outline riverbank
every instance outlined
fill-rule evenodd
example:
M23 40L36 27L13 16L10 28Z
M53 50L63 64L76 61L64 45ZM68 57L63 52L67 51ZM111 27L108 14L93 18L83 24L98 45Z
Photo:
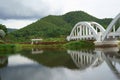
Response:
M57 42L47 42L43 41L45 42L41 42L38 44L24 43L17 43L13 44L15 43L12 44L8 43L10 44L5 43L7 44L0 44L0 50L10 50L14 48L16 51L20 51L20 50L24 49L28 48L26 49L37 48L42 48L40 49L46 48L50 48L65 49L77 50L82 49L94 49L95 47L94 43L92 42L94 41L89 41L79 40L81 41L77 41L63 42L58 41L60 42L55 41ZM120 48L120 43L119 46Z
M0 50L9 50L16 47L15 46L14 44L13 44L0 44Z
M4 56L2 55L7 56L11 54L15 54L16 50L15 49L16 46L13 44L0 44L0 56Z
M72 49L94 49L95 47L94 43L92 42L94 41L87 41L82 40L78 41L72 41L65 44L64 45L65 48Z
M20 49L23 48L55 48L68 49L93 49L95 47L93 41L71 41L69 42L41 42L37 44L22 44L24 43L20 44L15 44L16 48Z

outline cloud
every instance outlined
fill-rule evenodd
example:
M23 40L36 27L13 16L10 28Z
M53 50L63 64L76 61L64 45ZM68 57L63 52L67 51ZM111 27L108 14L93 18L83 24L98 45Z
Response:
M82 10L96 16L97 17L103 18L106 17L113 17L120 12L120 4L119 6L120 1L118 0L0 0L0 18L3 19L31 19L35 18L36 19L46 16L50 14L54 15L59 14L59 15L70 11L81 10Z
M19 29L28 25L36 21L36 19L32 19L28 20L29 19L25 20L27 19L22 20L24 19L16 19L18 20L14 19L4 20L0 19L0 24L2 24L6 26L8 28L12 28Z
M1 0L0 3L0 11L1 9L0 14L0 18L3 19L26 19L37 18L41 18L43 16L47 15L50 11L49 12L50 9L49 4L46 3L41 0Z
M86 12L96 17L101 18L114 18L119 12L120 14L120 0L0 0L0 24L3 24L10 28L18 28L18 29L23 27L45 16L50 15L61 15L71 11L81 10Z
M13 66L8 65L7 67L0 69L0 75L2 80L4 79L5 80L106 80L104 79L111 80L119 80L116 77L107 65L108 64L104 63L102 65L98 67L93 69L94 68L89 67L88 69L84 71L80 71L79 69L73 70L67 68L59 67L55 68L54 66L53 68L47 67L43 65L36 64L32 65L34 64L18 65L11 65Z

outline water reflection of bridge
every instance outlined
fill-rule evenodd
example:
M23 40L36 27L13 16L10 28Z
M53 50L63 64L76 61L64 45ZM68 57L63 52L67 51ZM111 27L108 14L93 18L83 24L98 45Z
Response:
M118 53L120 50L116 47L114 48L110 48L100 49L96 49L93 51L85 51L87 50L77 51L69 50L67 51L68 53L71 57L73 61L76 65L77 67L83 70L89 67L96 67L103 63L103 62L107 63L107 64L112 71L116 76L120 78L120 57Z
M101 53L96 54L96 53L92 51L87 51L89 52L85 51L74 51L68 50L68 55L69 53L72 59L78 68L79 66L80 69L84 69L90 66L97 66L99 62L99 65L103 60L101 58Z

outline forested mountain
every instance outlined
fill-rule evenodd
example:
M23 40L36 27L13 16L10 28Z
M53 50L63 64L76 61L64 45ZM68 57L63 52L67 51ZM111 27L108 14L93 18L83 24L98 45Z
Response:
M38 21L35 22L19 30L12 32L9 34L9 38L13 39L11 40L23 41L27 41L31 39L32 38L43 38L58 37L63 37L67 36L70 32L71 30L77 22L82 21L94 21L99 23L105 27L108 26L108 25L112 19L111 18L99 19L93 16L92 16L85 12L81 11L73 11L75 12L70 12L63 15L58 16L50 15L38 20Z
M8 33L12 32L17 30L18 29L8 28L7 29Z

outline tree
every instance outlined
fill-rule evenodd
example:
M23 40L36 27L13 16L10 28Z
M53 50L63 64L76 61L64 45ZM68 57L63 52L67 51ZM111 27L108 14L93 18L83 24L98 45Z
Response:
M3 30L7 35L7 29L5 25L0 24L0 29Z
M0 30L0 37L3 38L5 37L6 33L2 30Z
M0 38L4 38L5 37L7 33L7 29L5 25L0 24Z

